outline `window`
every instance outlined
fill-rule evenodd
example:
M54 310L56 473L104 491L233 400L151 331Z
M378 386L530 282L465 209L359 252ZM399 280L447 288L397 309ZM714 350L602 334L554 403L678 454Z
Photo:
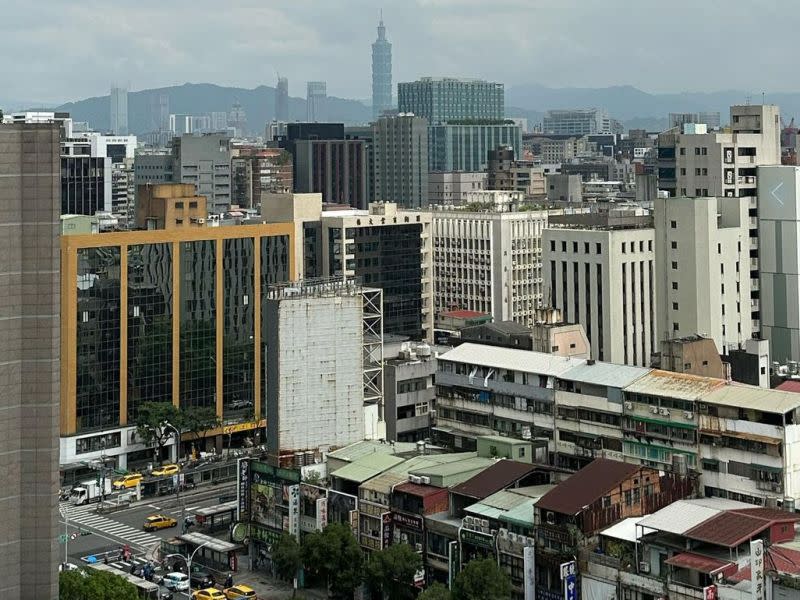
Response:
M525 449L524 447L520 447L518 451L518 457L520 458L525 457Z
M680 174L683 176L687 175L686 174L686 168L681 168L680 170Z
M707 176L708 174L708 169L706 168L702 168L702 174L703 176Z
M622 242L621 245L621 251L622 253L626 253L626 246L625 242Z
M639 241L639 250L640 252L644 252L644 241Z
M673 323L673 331L678 331L679 329L680 328L678 323Z
M182 202L176 202L175 204L175 208L178 209L183 209L184 207L184 203Z
M198 205L196 201L193 201L189 202L189 208L197 208Z
M677 302L673 302L672 305L672 309L674 310L678 310L679 308L679 304Z
M555 240L550 240L550 249L551 251L555 251Z
M721 244L718 244L718 254L721 254L722 252Z
M601 243L596 243L596 254L599 255L602 253L601 248Z
M573 253L578 253L578 243L579 242L575 241L573 243Z
M671 244L671 248L673 249L677 249L678 247L677 241L672 241Z
M673 219L670 223L670 226L672 229L676 229L677 227L677 222L674 220Z
M701 169L699 168L695 168L695 176L700 176L701 173Z
M681 156L685 156L686 152L686 148L685 147L681 147L679 153Z
M555 345L554 345L552 346L551 347L551 352L557 352L559 350L559 346Z
M691 369L691 363L684 363L684 365L683 365L685 370Z
M648 240L648 251L652 251L653 247L652 248L653 244L652 240Z
M694 154L697 156L701 155L700 154L700 149L701 148L698 147L694 148Z
M561 250L562 252L566 252L567 244L566 246L566 241L562 241L561 244Z
M707 360L703 360L702 363L703 366L708 366L708 362Z
M676 261L672 261L671 266L671 267L673 270L677 270L678 268L678 264Z
M702 192L701 188L696 188L695 191L695 197L700 197L702 196Z
M584 252L585 254L589 254L590 252L590 246L588 242L585 242L584 245Z
M674 290L678 290L678 282L672 282L672 289Z
M708 150L707 147L702 147L701 150L701 155L705 156L708 154Z

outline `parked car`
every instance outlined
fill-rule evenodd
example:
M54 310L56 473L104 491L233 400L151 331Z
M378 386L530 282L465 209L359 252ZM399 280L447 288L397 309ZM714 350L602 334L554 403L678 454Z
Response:
M248 586L244 585L235 585L224 590L225 597L229 600L252 599L256 599L256 594L254 590Z
M154 531L166 528L176 527L177 523L177 520L162 514L155 514L147 517L143 525L143 529L146 531Z
M185 573L173 572L164 576L161 583L169 589L177 591L184 591L189 589L189 578Z
M193 593L192 598L194 600L226 600L224 593L214 588L209 587L205 589L200 590Z
M191 575L191 586L197 588L209 588L215 585L215 580L213 576L207 572L203 571L194 571Z
M164 465L157 469L152 471L151 475L155 477L170 476L179 473L180 469L179 465L172 464Z

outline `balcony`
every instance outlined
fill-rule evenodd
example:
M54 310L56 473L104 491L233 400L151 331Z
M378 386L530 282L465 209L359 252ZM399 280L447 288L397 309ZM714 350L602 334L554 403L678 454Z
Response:
M688 584L672 581L667 584L667 589L670 599L674 598L682 600L689 599L694 599L703 600L703 589L699 587L695 587Z

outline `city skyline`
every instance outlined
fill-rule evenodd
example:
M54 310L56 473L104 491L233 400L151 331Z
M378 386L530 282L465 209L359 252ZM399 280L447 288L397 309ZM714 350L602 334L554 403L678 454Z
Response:
M530 83L577 87L631 84L648 91L722 90L737 86L744 71L753 92L792 90L781 60L791 52L787 36L759 34L773 29L766 25L779 20L792 30L779 1L764 2L755 16L744 3L708 2L705 14L693 20L684 19L686 0L664 7L628 6L622 22L613 6L571 2L535 4L519 0L502 0L488 11L474 0L417 0L412 4L389 1L383 3L383 19L395 44L394 81L410 81L422 76L444 74L488 78L513 86ZM74 22L82 22L81 43L54 52L48 45L58 10L47 10L48 0L35 15L10 7L0 27L0 51L29 57L24 63L6 63L2 102L58 102L107 92L109 81L116 78L130 81L133 90L207 79L207 72L226 73L220 84L250 87L272 83L275 70L290 76L290 96L302 97L305 80L328 80L331 96L370 98L370 51L380 7L365 0L350 0L345 6L321 6L310 12L307 0L291 6L265 6L252 2L240 2L220 19L205 18L200 5L192 27L176 31L169 25L182 4L115 6L98 11L92 3L73 8ZM755 37L758 51L726 59L724 37ZM652 69L653 65L664 61L664 46L652 43L655 27L673 31L669 46L669 62L675 69ZM611 27L621 27L625 36L607 36ZM695 56L714 57L713 65L695 60ZM607 69L615 61L624 61L626 69ZM717 27L708 30L704 16L713 18ZM505 31L502 45L496 42L497 31ZM93 69L79 68L91 56ZM345 30L355 32L342 37L333 33ZM107 52L112 40L116 52ZM249 35L257 28L261 35Z

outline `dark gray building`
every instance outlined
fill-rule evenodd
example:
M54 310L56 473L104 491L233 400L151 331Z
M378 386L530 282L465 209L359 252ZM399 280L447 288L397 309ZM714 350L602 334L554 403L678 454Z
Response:
M393 202L403 208L420 208L428 206L428 133L427 120L409 114L379 118L374 125L374 172L375 198L379 201Z
M0 170L3 180L0 190L0 267L0 357L0 512L3 516L0 532L0 597L6 600L42 598L56 598L58 594L57 565L59 560L57 499L59 464L60 364L60 145L58 123L43 124L0 124Z
M496 121L504 118L504 84L474 79L440 78L426 77L416 81L398 84L398 112L403 113L410 113L426 118L431 125L443 124L450 121L467 119L479 121Z
M347 205L359 209L367 209L367 162L365 142L361 140L295 140L294 145L294 173L295 193L322 193L322 202Z
M288 78L279 76L275 93L275 120L284 122L289 120L289 106L288 83Z
M221 213L230 210L232 189L230 143L230 137L226 134L212 133L200 135L187 134L173 138L171 154L137 155L134 167L136 186L146 183L189 183L195 185L198 194L206 196L209 213Z

